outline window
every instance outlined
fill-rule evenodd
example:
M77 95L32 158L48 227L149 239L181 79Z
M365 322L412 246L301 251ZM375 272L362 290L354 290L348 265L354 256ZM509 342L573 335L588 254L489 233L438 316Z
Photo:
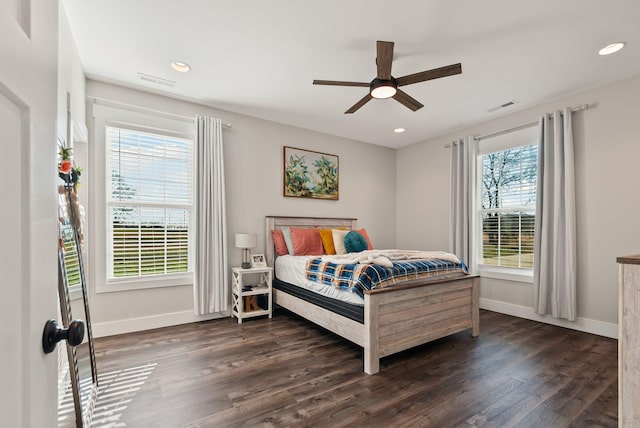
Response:
M75 216L79 216L82 222L82 208L79 203L78 196L75 190L68 191L65 185L59 184L58 203L59 236L62 247L62 260L64 268L63 275L66 281L69 296L71 300L81 298L83 273L81 270L80 257L78 250L77 238L82 238L82 232L75 230L74 222L76 218L71 218L71 204L77 204L74 212Z
M193 142L188 139L122 127L106 126L106 133L108 184L107 191L108 253L107 279L136 278L157 275L167 275L190 272L190 241L193 207L192 171L193 167Z
M77 250L74 232L69 223L59 225L61 228L61 237L63 241L64 249L64 263L67 280L67 284L71 291L79 289L81 285L81 281L79 257Z
M479 261L481 265L494 267L532 269L534 257L534 231L537 185L538 144L531 141L527 134L513 133L508 140L494 141L479 147L478 166L478 196L479 242Z

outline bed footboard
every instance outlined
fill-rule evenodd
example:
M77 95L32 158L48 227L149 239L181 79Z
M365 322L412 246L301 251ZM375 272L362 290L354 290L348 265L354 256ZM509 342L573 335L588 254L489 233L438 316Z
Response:
M414 287L401 290L382 290L365 294L365 352L364 371L370 375L379 372L379 359L386 356L468 329L472 329L472 337L479 336L479 285L477 276L467 276L462 278L420 287Z

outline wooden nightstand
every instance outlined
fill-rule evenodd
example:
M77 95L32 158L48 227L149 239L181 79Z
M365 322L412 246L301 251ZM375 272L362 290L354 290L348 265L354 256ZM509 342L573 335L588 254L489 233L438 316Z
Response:
M257 316L266 315L270 318L272 317L272 282L273 268L269 267L244 269L239 267L233 267L232 272L232 316L238 317L238 323L242 323L243 319ZM264 296L267 304L263 303L261 308L258 304L258 296ZM245 276L258 278L256 283L254 278L251 283ZM251 289L245 288L251 286Z

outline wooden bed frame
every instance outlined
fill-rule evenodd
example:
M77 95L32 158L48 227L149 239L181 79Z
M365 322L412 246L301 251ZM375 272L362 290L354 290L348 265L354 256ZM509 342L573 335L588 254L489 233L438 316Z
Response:
M368 374L376 374L379 370L379 359L386 356L471 328L473 337L479 336L479 283L477 274L449 279L436 279L412 282L407 285L367 291L364 296L364 325L358 322L337 314L279 290L273 289L273 298L275 303L343 337L364 348L364 371ZM320 218L267 216L265 231L267 264L274 267L275 255L271 230L287 227L345 228L349 230L356 229L357 218Z

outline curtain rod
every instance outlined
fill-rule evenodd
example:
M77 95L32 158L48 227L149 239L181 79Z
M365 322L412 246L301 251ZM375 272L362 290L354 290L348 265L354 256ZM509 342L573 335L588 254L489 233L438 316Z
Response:
M527 128L535 125L540 122L537 120L531 122L503 129L486 134L474 137L474 141L479 141L486 138L493 137L506 133ZM588 109L590 104L584 104L579 106L570 108L572 112L574 112Z
M87 96L87 99L91 100L93 103L98 104L109 106L119 107L134 111L153 114L157 116L162 116L170 118L188 121L195 121L196 118L194 117L185 116L176 114L138 106L120 102L103 98L91 96ZM232 128L232 125L229 123L222 123L223 128Z

